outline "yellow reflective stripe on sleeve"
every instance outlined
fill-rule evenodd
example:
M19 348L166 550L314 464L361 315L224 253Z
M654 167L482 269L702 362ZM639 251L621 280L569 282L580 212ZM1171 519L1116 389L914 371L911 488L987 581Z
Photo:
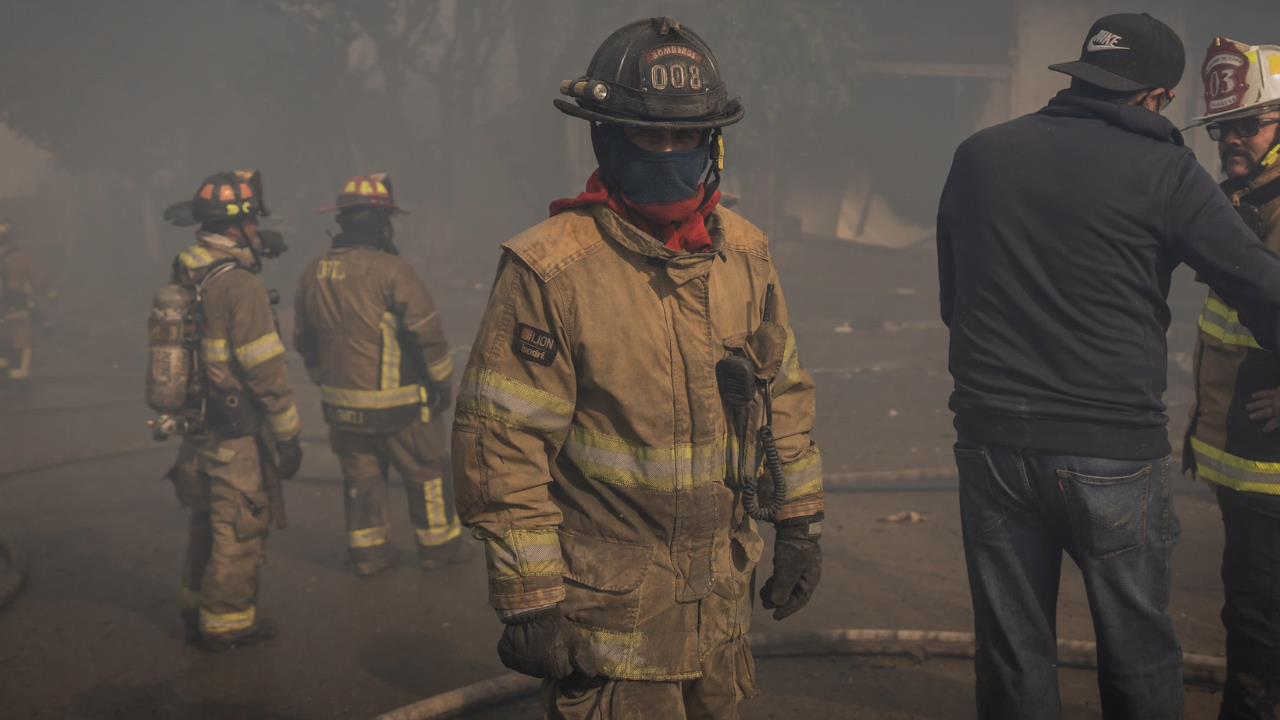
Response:
M1262 349L1260 345L1246 326L1241 323L1237 312L1210 294L1207 298L1197 324L1201 331L1227 345L1240 346Z
M452 374L454 370L454 364L451 356L446 354L442 359L430 364L427 369L430 379L436 382L442 382L448 379Z
M204 338L201 342L201 350L203 359L205 363L227 363L230 359L230 350L228 340L220 338Z
M389 526L379 526L370 528L360 529L348 532L348 543L350 548L357 549L363 549L385 545L389 540Z
M539 529L535 530L510 530L501 537L490 537L486 539L486 552L489 576L492 581L498 582L536 576L562 576L565 569L557 529Z
M726 438L698 445L685 443L664 447L637 446L617 437L588 431L575 425L570 430L564 446L565 455L590 479L615 485L654 492L673 493L719 482L725 478L727 443Z
M273 435L278 438L288 438L297 434L300 430L300 419L296 406L291 404L283 413L267 416L267 421Z
M800 384L804 378L804 372L799 360L796 339L791 327L786 327L786 341L784 347L783 358L777 378L774 383L772 391L775 397Z
M821 456L817 446L811 446L797 460L783 465L783 474L787 487L786 502L791 502L821 493L823 488L822 481L823 474Z
M244 345L235 348L234 353L241 367L247 370L257 366L274 358L285 354L285 348L278 334L274 331Z
M19 355L19 360L18 365L10 367L8 372L10 380L25 380L29 378L31 369L32 351L30 347L22 349Z
M247 610L239 612L217 614L210 612L202 607L200 611L200 627L202 634L207 635L229 634L250 629L254 626L256 619L256 607L251 607Z
M215 259L211 252L205 248L197 245L188 248L179 254L179 262L185 267L190 270L194 270L212 264Z
M547 392L519 382L485 368L470 368L464 377L459 395L458 408L460 413L469 413L492 419L518 429L535 430L550 434L559 433L567 429L573 414L573 404Z
M1280 462L1253 461L1225 452L1193 436L1190 441L1195 455L1198 475L1208 480L1237 490L1269 494L1280 495Z
M425 388L419 385L409 385L387 390L354 390L321 385L321 402L333 406L356 409L386 409L421 403L425 402Z
M380 390L390 390L400 387L400 372L401 356L398 335L398 321L394 313L386 312L382 317L380 325L382 337L381 370L380 375Z
M419 546L424 547L438 547L452 541L461 535L462 527L460 523L455 522L454 524L440 528L415 529L416 538Z

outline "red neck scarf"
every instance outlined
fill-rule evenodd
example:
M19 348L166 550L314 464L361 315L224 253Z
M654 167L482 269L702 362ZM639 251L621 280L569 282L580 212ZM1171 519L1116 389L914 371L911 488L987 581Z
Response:
M698 194L687 200L668 203L634 204L622 198L614 197L599 177L599 169L590 176L584 192L575 197L552 201L549 215L554 216L573 208L599 204L603 204L616 214L662 242L671 250L679 252L700 252L712 247L712 242L706 227L706 220L720 201L721 195L718 189L704 205L705 186L700 186Z

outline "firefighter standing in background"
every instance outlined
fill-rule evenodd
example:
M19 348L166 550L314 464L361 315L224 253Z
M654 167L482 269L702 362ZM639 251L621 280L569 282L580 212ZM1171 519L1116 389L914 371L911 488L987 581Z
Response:
M1183 460L1200 478L1214 484L1224 523L1226 540L1222 571L1226 601L1221 616L1227 632L1228 679L1223 696L1220 718L1275 718L1280 704L1280 432L1280 362L1275 354L1264 350L1232 309L1211 289L1201 315L1195 358L1196 399ZM1280 252L1280 86L1280 46L1251 46L1218 37L1209 49L1203 68L1207 114L1197 120L1217 143L1224 171L1223 190L1270 250Z
M272 508L264 473L276 472L287 479L296 473L301 463L300 422L286 375L285 353L269 295L260 275L262 257L274 257L285 249L280 235L258 228L258 217L265 214L260 176L255 170L215 174L204 181L193 200L176 204L164 212L167 220L179 226L200 225L196 244L183 251L174 262L172 282L195 291L200 363L205 388L203 426L185 438L170 476L181 501L190 508L190 534L183 581L184 614L189 640L213 652L270 639L276 632L276 623L256 615L256 600Z
M0 391L25 384L30 376L32 354L33 314L36 308L32 262L26 250L15 243L12 236L10 220L0 217Z
M403 211L394 204L390 179L384 173L352 178L343 188L335 208L341 232L333 237L331 250L308 265L300 279L295 306L295 341L313 380L320 386L325 417L330 427L330 441L342 467L350 558L358 575L371 575L394 565L398 556L390 541L387 477L389 466L394 466L404 480L422 568L427 569L462 559L461 527L454 511L443 417L451 401L452 363L438 310L424 283L393 244L392 216Z
M780 620L805 605L819 580L821 556L818 542L824 505L820 454L809 437L815 418L813 381L801 364L765 234L719 204L720 129L742 118L741 103L729 98L710 50L695 33L666 17L627 24L603 42L584 76L561 87L577 103L555 102L563 112L589 120L599 167L580 196L552 203L550 219L505 243L494 288L461 385L452 441L461 517L486 544L491 603L506 625L498 650L507 667L544 679L547 718L736 718L738 701L755 693L754 664L745 638L752 610L751 581L764 543L748 510L776 526L774 573L761 590L764 604ZM740 429L760 427L767 415L773 422L778 476L756 483L757 435Z

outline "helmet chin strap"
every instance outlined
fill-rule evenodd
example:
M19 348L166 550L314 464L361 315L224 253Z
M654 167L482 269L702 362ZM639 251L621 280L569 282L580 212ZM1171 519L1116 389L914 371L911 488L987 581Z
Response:
M724 142L721 128L712 128L708 138L710 165L707 178L704 182L704 193L702 202L699 207L699 211L707 205L718 190L721 180L721 173L724 168Z

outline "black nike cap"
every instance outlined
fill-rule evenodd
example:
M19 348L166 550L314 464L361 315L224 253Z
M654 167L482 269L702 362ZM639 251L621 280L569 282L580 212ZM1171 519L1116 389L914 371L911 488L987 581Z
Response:
M1117 92L1134 92L1155 88L1173 89L1181 80L1185 65L1185 51L1182 41L1170 27L1146 13L1132 14L1127 13L1104 16L1092 25L1083 43L1079 60L1051 65L1049 69L1069 75L1091 85Z

